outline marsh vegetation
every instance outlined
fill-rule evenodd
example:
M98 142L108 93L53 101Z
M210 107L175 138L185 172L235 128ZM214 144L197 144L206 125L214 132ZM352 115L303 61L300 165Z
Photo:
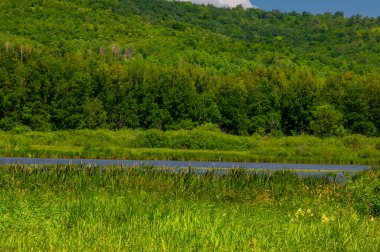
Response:
M192 130L163 131L155 130L121 130L117 131L105 130L80 130L70 131L36 132L21 129L8 132L0 131L0 155L12 157L83 158L123 159L142 160L176 160L199 161L270 162L330 164L357 164L374 165L380 163L380 138L357 135L348 135L344 137L337 137L321 138L306 135L281 137L256 135L250 136L237 136L225 134L217 128L205 125Z
M227 175L217 176L211 172L204 175L192 173L166 173L152 167L109 167L102 169L95 167L65 166L5 166L0 171L0 247L10 250L131 250L158 251L188 250L261 251L275 250L298 251L378 251L380 247L380 202L377 194L380 187L380 170L370 170L352 177L344 184L333 183L327 178L299 177L289 172L278 172L271 174L246 173L241 170L231 170Z

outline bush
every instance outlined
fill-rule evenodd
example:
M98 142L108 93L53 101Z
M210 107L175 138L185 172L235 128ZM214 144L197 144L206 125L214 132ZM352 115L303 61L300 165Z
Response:
M139 148L158 148L160 147L177 149L210 150L249 150L255 148L257 145L256 141L252 138L248 137L238 137L221 133L220 130L213 125L209 124L192 130L188 130L168 131L164 132L155 129L139 132L135 139L132 140L132 146ZM212 130L205 130L206 127Z
M323 137L339 136L343 136L345 133L342 123L343 116L341 112L337 111L333 106L329 105L323 105L315 108L313 112L313 119L310 124L310 129L316 136Z
M177 135L171 135L170 140L170 145L172 148L183 149L203 149L208 148L205 146L209 146L209 148L214 149L215 149L216 145L215 141L211 141L211 143L208 138L207 140L207 135L204 135L200 132L192 132L185 131L181 132Z
M342 140L342 141L344 145L345 146L352 149L360 149L362 146L361 140L361 136L359 135L349 135L351 136L344 137Z
M214 132L221 133L221 131L218 125L213 123L206 123L201 125L196 128L198 130L206 131L210 131Z
M372 169L359 174L359 175L354 176L351 182L347 183L346 187L351 194L351 202L358 212L369 215L379 217L380 215L380 169L378 168L376 169Z
M152 129L139 133L137 136L134 143L134 147L143 148L153 148L168 147L168 139L165 133L156 129Z
M8 131L20 125L15 118L9 117L5 117L0 119L0 128L3 130Z
M16 134L20 134L28 132L31 132L32 131L30 127L21 125L18 125L16 126L11 129L11 133Z
M239 137L223 134L219 132L215 131L211 131L203 130L198 128L193 130L182 130L175 132L167 132L169 138L170 148L181 149L187 149L222 150L248 150L256 147L256 143L250 138Z
M366 135L367 136L376 136L377 134L377 130L375 126L372 122L367 122L363 121L365 122L355 122L352 127L352 129L353 133Z
M380 142L379 142L375 144L375 148L376 150L380 150Z

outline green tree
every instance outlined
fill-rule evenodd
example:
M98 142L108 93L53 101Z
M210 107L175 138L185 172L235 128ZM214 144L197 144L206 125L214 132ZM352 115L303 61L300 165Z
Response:
M285 134L294 134L309 133L309 126L312 119L312 109L315 105L315 103L317 96L317 87L316 80L310 72L303 69L301 69L294 73L290 81L288 88L285 88L284 92L282 96L281 107L283 127Z
M96 98L92 100L89 99L83 104L84 118L85 127L90 129L94 129L98 128L103 127L106 125L107 118L107 114L106 113L103 109L102 101L97 98Z
M332 106L328 104L324 104L326 105L321 105L316 107L313 111L313 118L310 124L310 129L312 133L320 137L342 136L345 132L342 122L343 117L342 113L338 111Z

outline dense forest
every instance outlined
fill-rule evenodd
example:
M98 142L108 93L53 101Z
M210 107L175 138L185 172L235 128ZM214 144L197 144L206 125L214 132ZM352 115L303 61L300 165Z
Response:
M23 125L39 131L105 128L115 129L132 128L169 130L184 128L188 129L207 123L218 125L224 132L235 134L272 134L285 135L312 134L322 137L352 133L373 136L380 134L380 19L359 16L345 17L341 12L316 15L308 13L283 13L276 10L244 9L240 6L232 9L161 0L0 0L0 129L9 130Z

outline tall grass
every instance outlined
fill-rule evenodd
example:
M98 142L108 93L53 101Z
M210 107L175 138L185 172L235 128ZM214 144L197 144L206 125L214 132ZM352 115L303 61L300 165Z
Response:
M276 137L250 136L231 136L218 131L202 128L191 130L184 130L163 132L156 130L141 131L137 130L122 130L118 131L102 130L88 130L45 132L0 132L0 156L46 157L96 158L117 159L135 159L207 161L277 162L296 163L362 164L380 164L380 138L370 138L358 135L351 135L340 138L330 138L322 139L310 136Z
M367 178L372 177L379 183L379 170L359 175L344 185L329 182L328 178L301 178L289 172L278 172L270 174L247 173L241 170L231 170L227 175L219 176L212 172L202 175L191 172L173 173L150 167L123 167L117 166L105 168L74 166L7 166L0 169L0 247L6 250L67 250L190 251L196 250L203 251L217 250L232 251L380 251L380 221L373 212L360 211L360 207L367 200L359 201L360 191L353 189L363 185Z

